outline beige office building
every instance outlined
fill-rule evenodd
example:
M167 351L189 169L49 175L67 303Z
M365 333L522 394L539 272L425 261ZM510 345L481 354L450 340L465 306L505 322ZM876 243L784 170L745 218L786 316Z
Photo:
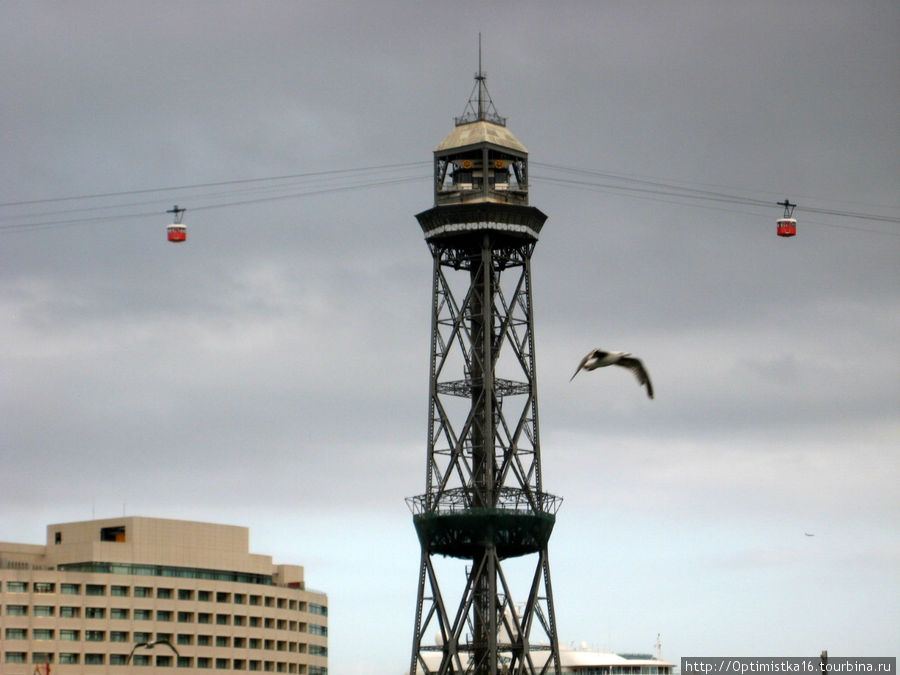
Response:
M271 557L249 553L249 529L237 526L137 517L124 517L47 526L47 545L0 543L0 673L5 675L121 673L138 672L181 672L194 669L253 671L323 675L327 673L327 595L306 588L302 566L273 564Z

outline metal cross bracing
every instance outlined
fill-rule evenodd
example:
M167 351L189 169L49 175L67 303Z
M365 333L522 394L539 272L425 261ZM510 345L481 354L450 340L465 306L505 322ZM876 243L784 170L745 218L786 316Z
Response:
M505 485L510 470L516 474L515 484L531 497L540 487L540 471L530 295L530 255L534 245L529 243L520 247L474 255L471 251L432 248L435 257L434 284L432 380L429 451L429 468L426 484L428 493L438 497L453 486L455 477L460 485L474 485L473 506L492 505L492 495ZM469 463L476 455L471 443L487 434L492 426L496 433L495 456L497 467L492 485L481 485L486 473ZM471 282L461 302L456 300L447 271L468 270ZM447 400L449 396L467 399L472 402L461 427L456 430ZM503 271L518 272L507 290L499 282ZM453 357L462 362L463 379L445 379L453 376ZM501 365L513 371L512 379L492 376ZM520 406L513 407L515 400L509 396L524 396ZM504 346L511 357L500 361ZM485 300L485 288L493 289Z
M559 663L547 544L561 499L542 491L533 336L530 261L535 242L482 231L449 242L429 241L434 262L429 427L425 494L408 499L422 546L422 552L411 673L558 673ZM465 581L457 608L449 612L433 560L435 554L458 559L465 563ZM502 561L527 556L535 560L521 606L517 604ZM431 671L426 654L440 651L441 662ZM427 644L435 631L439 636L439 644Z

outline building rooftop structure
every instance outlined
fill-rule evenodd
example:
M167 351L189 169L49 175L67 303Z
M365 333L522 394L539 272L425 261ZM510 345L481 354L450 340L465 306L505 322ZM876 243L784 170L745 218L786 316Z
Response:
M565 675L670 675L675 672L674 664L648 654L619 654L611 652L591 649L583 645L578 647L560 645L559 651L560 661L560 674ZM430 669L436 673L439 663L440 655L435 652L426 657Z
M270 556L249 553L249 528L229 525L140 517L126 517L48 525L45 545L0 543L0 673L29 675L42 668L62 675L91 672L127 672L126 665L155 666L155 672L170 668L207 668L323 675L327 672L327 594L306 588L303 566L274 564Z

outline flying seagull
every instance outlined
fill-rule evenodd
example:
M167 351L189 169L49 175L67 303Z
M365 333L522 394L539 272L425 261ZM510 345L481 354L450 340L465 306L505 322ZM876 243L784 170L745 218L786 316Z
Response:
M611 352L595 349L589 353L583 358L570 381L583 369L589 371L611 365L617 365L627 368L633 372L641 385L645 385L649 398L653 399L653 389L649 376L640 360L625 352Z

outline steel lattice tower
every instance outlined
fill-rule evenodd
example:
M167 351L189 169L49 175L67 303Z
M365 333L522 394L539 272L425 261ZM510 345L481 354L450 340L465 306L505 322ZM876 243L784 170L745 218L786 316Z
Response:
M434 153L434 207L417 215L433 258L433 280L426 493L408 499L422 551L410 673L559 673L559 655L547 546L561 499L542 491L531 285L531 256L547 215L528 204L528 160L526 148L509 132L490 99L479 63L476 83L463 116ZM461 566L454 578L463 589L455 604L442 590L446 566ZM527 571L519 576L503 573L512 558ZM436 555L452 559L436 565Z

